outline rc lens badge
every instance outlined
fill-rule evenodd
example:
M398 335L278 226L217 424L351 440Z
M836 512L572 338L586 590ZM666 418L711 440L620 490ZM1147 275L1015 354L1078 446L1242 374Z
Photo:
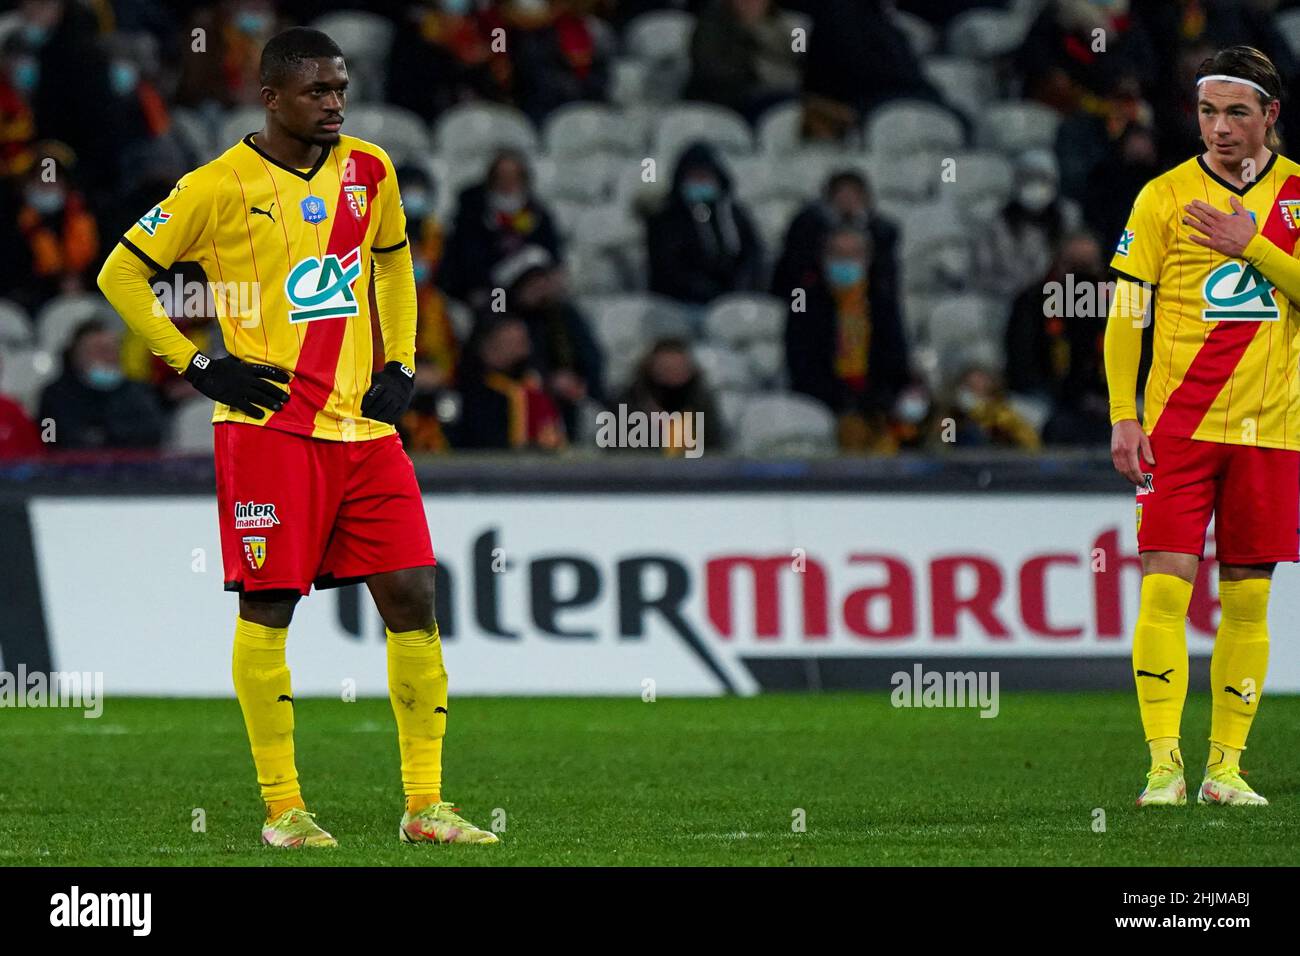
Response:
M1143 504L1139 502L1136 506L1136 531L1140 533L1141 524L1142 522Z
M266 536L246 536L242 538L245 555L252 570L259 570L263 565L266 558Z
M344 187L348 204L355 218L359 220L364 219L368 206L366 185L351 185Z

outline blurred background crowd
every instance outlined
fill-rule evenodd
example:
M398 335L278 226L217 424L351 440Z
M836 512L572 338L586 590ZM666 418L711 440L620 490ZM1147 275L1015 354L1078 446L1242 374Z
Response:
M1216 48L1246 42L1268 53L1288 84L1279 131L1300 130L1300 4L1262 0L542 0L349 0L330 12L307 0L25 0L4 5L0 26L0 458L90 449L210 450L210 403L134 340L95 288L95 276L112 243L184 175L261 126L258 54L273 33L299 23L323 29L344 49L352 82L344 131L379 143L394 157L406 211L419 299L417 397L400 430L412 454L477 449L592 449L603 409L705 412L705 449L744 455L879 455L962 446L1106 446L1110 434L1101 344L1107 310L1074 292L1101 282L1136 191L1151 177L1199 152L1193 72ZM172 317L207 352L222 348L210 304ZM1056 315L1043 291L1056 281L1083 307ZM183 266L156 281L177 287L205 278ZM58 440L42 442L39 423L54 420Z

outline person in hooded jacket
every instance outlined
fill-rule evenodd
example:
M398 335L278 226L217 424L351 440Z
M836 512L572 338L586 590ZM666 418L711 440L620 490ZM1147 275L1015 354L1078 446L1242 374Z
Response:
M660 210L648 219L649 290L688 304L702 305L727 292L758 290L762 277L762 247L749 212L734 197L732 179L711 147L699 141L686 148L674 170L671 191Z

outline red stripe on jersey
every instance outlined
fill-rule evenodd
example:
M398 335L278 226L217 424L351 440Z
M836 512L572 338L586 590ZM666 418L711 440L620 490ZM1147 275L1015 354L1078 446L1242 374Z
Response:
M1261 323L1257 321L1221 321L1216 324L1191 362L1181 382L1169 397L1153 432L1188 437L1194 433L1232 375L1257 333ZM1298 239L1282 218L1281 200L1300 198L1300 177L1290 176L1277 193L1269 215L1261 231L1264 237L1290 255Z
M314 430L315 415L324 408L335 386L341 349L348 319L323 319L308 323L294 370L293 398L277 416L278 423L287 429L309 434ZM334 254L345 265L360 261L364 271L366 259L355 254L364 239L370 216L370 205L377 193L377 184L384 175L383 163L377 157L353 151L345 160L340 171L341 180L325 255ZM353 214L346 188L350 185L366 185L369 202L364 216L360 220ZM364 309L364 305L358 301L358 309Z

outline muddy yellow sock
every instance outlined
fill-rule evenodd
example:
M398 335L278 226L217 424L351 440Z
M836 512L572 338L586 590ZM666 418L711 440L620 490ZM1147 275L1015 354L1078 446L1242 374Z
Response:
M442 745L446 727L448 695L448 680L443 661L439 631L436 622L427 629L396 632L387 629L388 678L390 699L397 723L403 786L410 812L414 800L417 809L440 799Z
M294 718L290 674L286 661L287 628L270 628L237 617L232 665L234 685L243 714L263 801L271 808L296 799L301 802L298 778L294 761Z
M1211 660L1212 704L1211 742L1233 758L1226 761L1234 766L1245 748L1249 730L1259 706L1269 659L1269 634L1267 624L1267 613L1271 581L1267 578L1253 578L1237 581L1221 581L1219 588L1221 616ZM1213 763L1216 754L1213 746L1209 757Z
M1143 576L1138 619L1135 630L1132 657L1140 711L1147 741L1180 737L1181 715L1188 688L1188 656L1185 625L1193 584L1173 575L1154 573Z

